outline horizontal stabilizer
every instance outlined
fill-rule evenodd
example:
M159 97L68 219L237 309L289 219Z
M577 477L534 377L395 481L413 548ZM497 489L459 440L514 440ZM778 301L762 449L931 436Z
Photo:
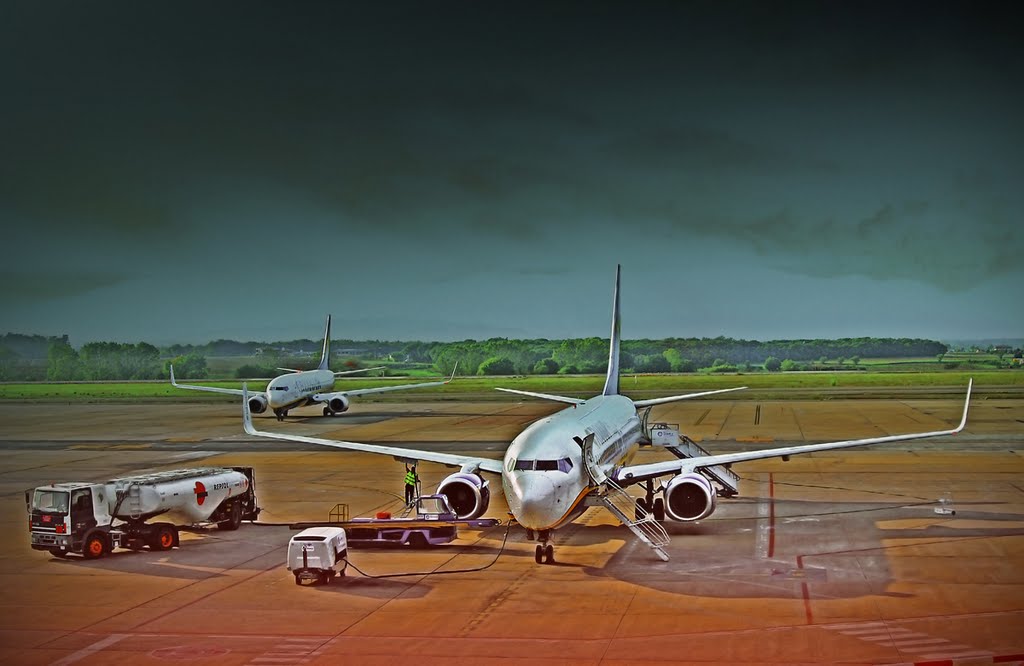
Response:
M661 404L679 401L694 398L724 393L741 390L748 388L744 386L732 388L700 392L645 400L640 400L634 401L634 405L638 408L648 407Z
M503 388L495 388L497 390L509 393L519 394L547 400L576 405L584 403L584 399L575 398L535 392Z

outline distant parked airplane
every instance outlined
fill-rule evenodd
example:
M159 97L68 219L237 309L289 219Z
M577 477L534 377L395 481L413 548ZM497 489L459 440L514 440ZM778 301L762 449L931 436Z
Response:
M506 389L502 390L570 404L572 406L534 422L513 439L502 460L258 431L253 426L246 401L242 400L244 429L251 435L388 455L405 462L426 461L461 468L441 481L436 493L445 494L460 517L475 518L487 510L490 494L483 472L499 474L508 506L518 523L527 529L527 539L538 538L535 557L537 563L554 561L551 532L582 514L588 506L604 505L665 561L668 535L660 523L666 518L676 521L699 521L714 512L718 495L734 495L738 482L727 467L739 462L822 451L955 434L965 428L972 384L968 384L962 419L955 429L712 455L697 447L666 446L678 458L639 465L628 464L645 432L646 414L642 416L637 411L670 402L736 390L727 389L635 401L619 394L619 349L620 345L619 272L617 268L613 301L613 317L608 370L602 395L585 399ZM642 483L646 496L633 500L622 488ZM669 477L655 487L654 480Z
M336 376L352 374L381 368L371 368L333 373L328 367L330 342L331 316L328 315L320 362L317 369L306 371L287 368L277 368L289 373L272 379L263 393L249 393L243 390L205 386L180 384L175 381L173 364L170 368L171 385L177 388L234 395L246 395L249 411L262 414L269 406L281 422L292 408L323 403L323 416L330 416L347 411L352 397L378 393L436 386L447 384L450 380L351 390L336 392L331 391Z

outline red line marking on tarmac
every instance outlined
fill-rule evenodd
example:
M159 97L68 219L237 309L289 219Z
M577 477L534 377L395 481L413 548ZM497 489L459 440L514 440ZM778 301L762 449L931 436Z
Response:
M810 604L809 589L806 581L801 581L801 588L804 605L806 621L808 625L813 625L813 616ZM803 570L803 555L798 555L796 560L798 569Z
M774 553L775 537L775 517L774 494L774 482L773 473L769 472L769 537L767 557L772 558Z
M1024 653L1017 654L1003 655L993 657L993 663L1004 663L1009 662L1024 661Z
M913 662L915 666L953 666L953 660L949 659L944 660L930 661Z

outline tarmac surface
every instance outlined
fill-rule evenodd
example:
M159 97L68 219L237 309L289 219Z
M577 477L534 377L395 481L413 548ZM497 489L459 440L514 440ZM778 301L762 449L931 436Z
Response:
M453 544L427 549L351 549L350 561L367 575L410 574L378 579L353 571L327 586L297 587L283 564L292 521L325 519L335 503L347 503L353 516L399 509L404 467L391 458L252 439L241 432L239 410L222 404L0 404L0 522L11 536L0 543L0 661L6 664L392 664L470 663L474 664L831 663L854 664L977 664L1024 663L1024 399L974 399L966 431L957 437L740 464L740 498L720 501L716 513L700 523L668 523L670 562L660 562L604 509L593 508L554 536L557 565L537 565L521 527L466 531ZM103 480L143 470L231 464L255 466L261 521L231 533L202 528L182 532L181 547L167 552L117 552L101 560L59 559L29 549L23 490L50 482ZM699 400L656 408L653 420L674 423L712 452L948 428L958 422L963 403L958 399L755 401ZM347 415L324 419L316 409L295 410L287 422L257 416L257 428L500 457L508 441L529 422L559 407L533 400L521 402L419 402L409 405L360 402ZM424 463L419 469L426 493L454 470ZM508 518L499 483L493 479L489 517ZM648 462L667 454L644 448L635 461ZM945 496L956 514L934 512Z

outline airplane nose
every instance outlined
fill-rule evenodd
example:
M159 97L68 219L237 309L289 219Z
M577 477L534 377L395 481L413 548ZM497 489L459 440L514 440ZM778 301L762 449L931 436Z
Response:
M519 513L516 517L518 522L525 527L532 529L546 529L556 522L559 517L555 502L555 488L551 480L544 476L532 473L523 475L519 485L520 492Z

